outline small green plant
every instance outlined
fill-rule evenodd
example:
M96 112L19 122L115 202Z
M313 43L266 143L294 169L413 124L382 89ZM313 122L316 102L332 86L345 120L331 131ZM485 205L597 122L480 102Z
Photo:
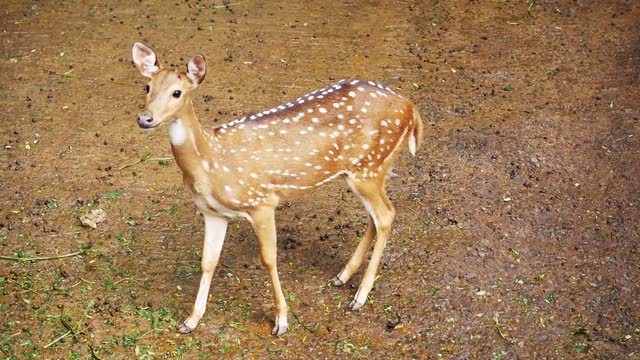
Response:
M115 286L114 282L110 279L106 277L103 280L103 287L106 289L111 290L115 290Z
M576 342L576 351L579 353L586 353L588 349L588 345L587 344L582 342L578 342L577 344Z
M120 197L123 193L123 191L121 190L117 190L112 192L107 193L104 195L103 196L104 199L115 199Z
M288 292L286 292L285 295L285 299L289 302L293 302L297 299L296 298L295 294Z
M108 341L109 346L114 347L116 347L118 345L119 341L117 336L113 335Z
M138 359L141 360L153 359L155 354L150 350L150 346L148 345L141 345L143 346L136 345L134 351L135 354Z
M80 355L77 351L73 350L69 350L67 355L67 359L72 360L78 360L80 359Z
M122 336L122 341L123 345L128 347L136 344L138 339L139 335L136 331L132 331L130 334L126 334Z
M354 353L357 351L357 347L353 344L347 341L339 341L336 345L336 349L349 354Z
M120 234L115 234L114 236L117 241L121 243L124 250L128 253L132 253L132 249L130 247L130 241Z
M245 301L245 302L241 304L242 312L242 317L244 318L248 318L252 316L253 314L253 306L251 302Z
M56 198L52 198L51 201L47 202L46 205L48 209L57 209L59 207L58 204L58 199Z

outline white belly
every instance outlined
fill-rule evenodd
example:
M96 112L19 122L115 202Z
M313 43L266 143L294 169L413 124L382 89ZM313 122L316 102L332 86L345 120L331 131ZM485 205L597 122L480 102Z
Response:
M228 217L235 217L237 216L248 217L248 214L244 212L232 210L225 207L212 196L210 195L204 195L195 193L194 197L194 201L197 207L204 213L213 213L217 215Z

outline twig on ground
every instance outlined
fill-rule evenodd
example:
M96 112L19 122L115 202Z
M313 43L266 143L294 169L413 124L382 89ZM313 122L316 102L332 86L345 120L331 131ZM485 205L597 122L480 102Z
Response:
M44 346L43 348L45 349L55 344L66 337L71 334L71 331L67 331L67 332L56 338L49 343Z
M501 326L498 319L498 315L497 312L494 316L493 321L494 319L494 327L497 331L501 338L508 342L508 343L512 344L513 342L512 340L508 339L506 334L502 332Z
M245 3L248 1L240 1L242 2L232 3L234 4L228 3L230 4L216 5L212 7L214 8L227 8L233 6L239 5L243 3Z
M141 158L134 162L130 164L124 165L117 169L119 171L132 166L136 165L145 161L151 156L151 153L148 153Z
M123 278L113 283L113 285L116 285L122 282L127 281L131 281L139 285L140 285L140 282L139 282L133 278Z
M87 251L81 250L76 252L60 255L55 256L33 257L26 257L8 256L0 255L0 260L6 260L24 262L33 262L38 261L49 260L60 259L80 255L85 253Z
M94 350L92 345L88 344L87 346L90 350L92 358L94 359L101 360L101 358L96 354L95 350Z
M173 160L173 157L157 157L155 158L149 158L146 160L153 161L169 161Z
M90 300L87 304L87 306L86 306L82 316L78 321L76 325L76 332L79 328L80 329L81 322L86 318L90 318L88 315L88 313L89 309L95 305L95 300Z
M532 1L529 5L526 12L524 17L525 19L529 16L530 17L534 17L534 16L531 12L532 7L536 4L536 1Z
M137 337L137 339L140 339L155 331L160 332L165 331L169 331L165 329L153 328Z
M314 334L316 333L317 329L317 325L315 329L313 329L311 328L302 322L297 315L293 310L289 309L293 316L296 321L306 330Z
M236 330L247 334L251 334L254 335L262 340L266 340L268 339L264 337L259 334L252 332L249 331L240 324L236 322L233 321L229 323L229 325L230 327Z
M0 344L3 344L7 342L14 337L21 335L20 331L19 333L16 333L11 335L7 337L1 341L0 340Z

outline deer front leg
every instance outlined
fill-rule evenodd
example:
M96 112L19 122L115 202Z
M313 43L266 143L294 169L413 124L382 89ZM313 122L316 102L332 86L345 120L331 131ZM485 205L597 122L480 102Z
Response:
M205 233L201 264L202 275L198 291L192 312L185 322L179 325L177 330L181 333L190 333L198 324L205 312L206 308L211 280L218 262L221 251L223 245L228 222L226 218L204 213Z
M286 332L288 325L287 313L288 311L287 306L281 286L277 269L276 229L274 216L275 208L271 207L262 207L256 209L250 213L252 224L256 233L260 251L261 259L271 278L273 295L275 304L275 311L276 315L274 328L272 330L272 335L281 336Z

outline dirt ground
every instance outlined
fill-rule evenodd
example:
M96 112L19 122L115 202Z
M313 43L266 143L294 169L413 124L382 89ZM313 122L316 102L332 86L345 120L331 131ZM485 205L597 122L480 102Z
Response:
M636 1L338 1L172 1L43 1L4 1L1 10L0 108L0 158L0 358L98 358L102 359L161 358L448 358L511 359L640 358L640 186L640 4ZM181 174L172 158L166 128L149 133L139 130L134 119L143 104L145 79L131 66L131 45L140 40L155 49L164 65L184 67L195 52L207 56L209 71L193 102L202 122L213 126L267 108L345 77L381 81L417 103L425 123L425 138L416 158L403 151L386 188L397 210L396 222L367 305L355 313L347 310L363 272L359 272L348 287L335 288L327 282L345 265L365 227L366 213L341 181L282 205L277 214L280 274L290 309L290 329L281 339L271 336L273 308L268 277L260 262L253 232L245 220L233 219L203 320L192 335L177 334L174 327L188 316L197 290L203 231L202 219L181 185ZM94 229L82 226L78 217L101 208L108 217Z

